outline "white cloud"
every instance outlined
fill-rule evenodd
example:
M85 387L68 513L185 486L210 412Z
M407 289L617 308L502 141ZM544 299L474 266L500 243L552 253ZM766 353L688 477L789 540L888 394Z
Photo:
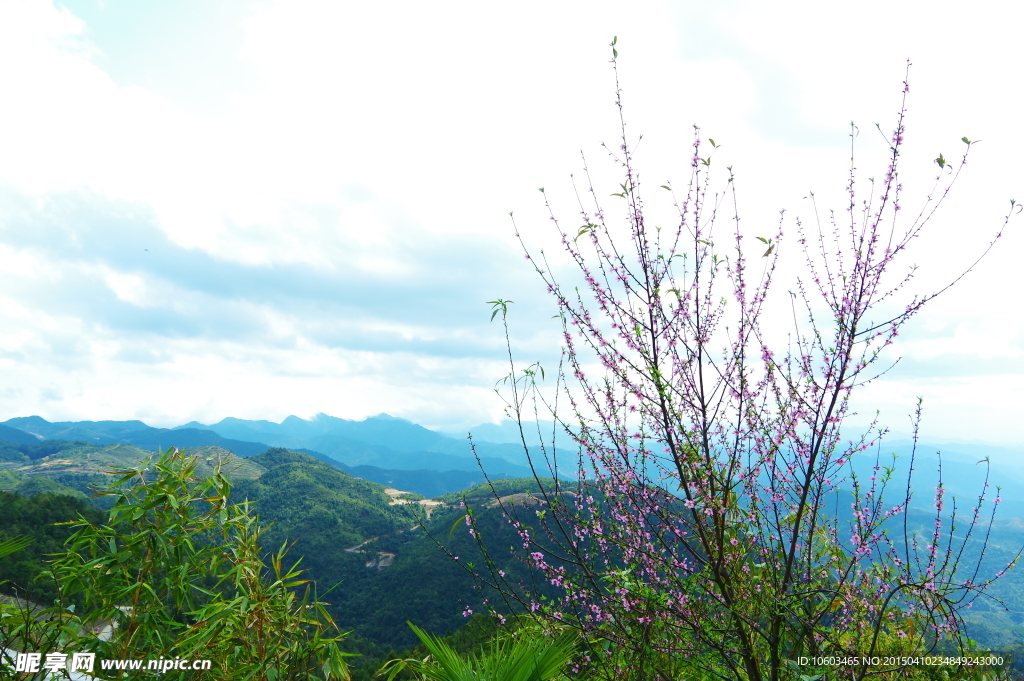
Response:
M573 224L578 211L568 175L580 172L583 149L601 195L616 184L616 172L597 142L617 143L608 40L618 34L629 135L645 135L638 152L652 216L672 220L656 185L687 180L693 122L721 144L714 165L735 167L743 225L757 234L774 231L780 207L808 218L807 190L815 189L822 207L843 206L848 121L860 125L858 169L880 173L886 148L871 125L891 130L907 55L914 60L904 177L908 196L927 193L938 152L955 158L962 134L983 140L931 232L916 243L921 291L939 286L985 245L1022 182L1017 93L1006 65L1017 63L1014 31L1022 10L990 2L964 9L951 3L861 3L851 8L810 2L701 4L581 2L502 5L298 1L255 3L233 14L232 55L213 54L217 34L189 33L188 21L145 27L155 46L133 70L124 68L135 43L110 44L112 20L99 32L97 15L38 0L0 1L0 92L11 105L0 109L0 186L16 197L0 214L2 323L23 329L7 335L6 382L24 387L20 397L0 401L0 409L71 418L152 418L161 423L229 415L259 417L326 411L349 417L386 411L440 424L468 424L501 413L489 390L502 370L480 348L501 346L482 303L498 296L515 299L525 353L554 352L537 288L518 256L507 215L511 209L528 244L554 243L537 188L543 185L564 225ZM919 390L979 420L940 419L951 436L983 427L1005 435L1019 400L1011 377L990 374L990 358L1019 361L1022 329L1008 308L1020 294L1015 255L1024 245L1015 227L978 270L934 303L897 349L910 359L867 394L892 406ZM168 86L175 71L209 79L213 87ZM938 378L943 361L983 372L973 377ZM19 230L54 224L49 241L28 243ZM243 71L246 86L227 81Z

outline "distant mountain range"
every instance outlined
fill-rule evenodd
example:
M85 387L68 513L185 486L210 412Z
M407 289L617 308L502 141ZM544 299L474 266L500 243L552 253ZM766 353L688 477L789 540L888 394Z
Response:
M308 421L291 415L279 424L268 421L227 418L213 425L191 422L171 429L151 427L139 420L107 421L50 422L38 416L12 418L0 425L0 442L31 446L47 440L79 441L94 445L127 444L149 450L170 447L221 447L243 457L252 457L277 446L309 453L359 477L430 496L465 488L484 480L481 464L490 478L518 478L532 475L522 445L474 441L477 461L467 440L451 438L408 421L383 414L358 422L319 414Z
M1001 498L997 514L998 518L1024 517L1024 447L1016 448L963 443L937 444L919 442L913 464L911 507L929 510L933 508L935 494L940 478L940 466L946 513L952 510L952 499L956 499L958 518L969 518L982 492L986 490L986 501L982 508L981 517L989 517L997 495ZM886 500L897 503L905 490L911 466L912 440L896 440L885 444L878 452L858 454L854 458L854 469L858 472L863 490L873 474L880 479L887 467L893 471L885 493ZM875 465L880 466L878 474L873 471ZM850 490L851 485L849 481L843 487ZM986 481L990 487L985 490Z
M474 426L464 434L448 431L449 436L383 413L358 422L321 414L307 420L292 415L280 422L227 418L209 425L193 421L171 429L151 427L139 420L109 421L49 422L38 416L12 418L0 425L0 441L28 445L45 439L79 441L100 445L120 443L151 450L171 446L186 447L219 446L243 457L255 456L274 446L307 452L359 477L430 496L465 488L484 480L465 435L472 433L474 450L491 478L526 477L531 475L518 424L512 421ZM969 443L919 444L915 463L913 507L929 508L937 482L938 451L942 453L943 482L948 498L956 495L958 508L970 510L981 491L988 471L993 499L995 486L1002 487L999 517L1024 517L1024 448L1001 447ZM893 477L886 496L896 502L899 487L905 486L912 442L897 439L884 445L879 464L893 467ZM544 421L524 427L523 434L541 474L548 473L538 448L542 435L550 441L553 423ZM853 466L864 482L870 478L874 454L856 455ZM980 461L989 458L990 468ZM567 461L574 459L560 451ZM891 454L898 454L894 464Z
M262 443L229 439L207 430L191 428L172 430L151 427L140 421L88 421L51 423L37 415L10 419L2 425L36 437L36 441L50 439L87 442L91 444L131 444L149 450L170 447L219 446L246 458L267 450L268 446ZM5 431L0 431L0 440L14 442L3 435Z
M224 437L238 440L264 442L273 446L319 451L352 465L378 465L400 469L426 468L436 470L477 470L470 445L464 437L449 437L406 420L382 414L359 421L341 419L321 413L308 420L291 415L279 424L263 420L255 421L228 417L210 426L193 421L175 429L207 429ZM484 438L474 441L476 454L484 460L486 469L488 460L501 459L516 466L527 467L528 461L522 445L504 440L493 441Z

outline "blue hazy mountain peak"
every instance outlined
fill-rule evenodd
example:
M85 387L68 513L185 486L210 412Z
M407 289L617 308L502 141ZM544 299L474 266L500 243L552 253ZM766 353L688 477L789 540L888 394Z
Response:
M112 420L67 422L50 422L37 415L25 417L18 417L7 420L4 425L47 438L57 438L59 433L70 431L94 433L113 431L124 433L146 430L152 428L140 420L116 421Z
M471 448L464 438L454 439L402 418L383 413L358 421L339 418L321 412L307 419L292 415L277 423L229 417L209 426L194 426L210 429L224 437L240 440L257 440L273 446L321 452L350 465L371 465L394 469L479 470ZM502 460L520 473L528 474L526 457L521 445L480 442L477 448L477 455L497 463Z
M10 419L3 424L5 425L27 431L27 429L33 428L40 429L45 429L53 424L37 415L33 415L26 417L18 417Z
M191 421L189 422L178 426L174 426L171 430L191 429L202 429L209 430L209 426L208 426L197 421Z
M538 421L523 421L521 433L519 422L512 420L506 419L497 424L491 423L479 424L470 428L460 430L451 428L437 431L446 436L464 440L468 434L472 434L474 442L486 442L500 444L510 444L521 445L524 435L528 446L538 446L543 442L550 444L553 432L559 441L565 436L561 429L553 430L555 424L551 421L542 420Z

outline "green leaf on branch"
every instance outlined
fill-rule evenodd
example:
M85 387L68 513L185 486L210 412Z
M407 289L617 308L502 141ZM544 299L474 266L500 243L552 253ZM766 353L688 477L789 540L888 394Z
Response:
M0 541L0 557L9 555L26 547L32 543L33 539L30 537L17 536L9 539Z
M773 251L775 245L772 238L765 238L760 236L754 237L769 247L761 257L768 257Z
M598 225L591 223L587 223L589 224L582 225L577 235L574 239L574 243L579 238L585 234L598 227Z
M470 518L470 514L466 514L456 518L451 527L448 533L449 538L453 535L456 528L459 524L465 522L467 518Z
M493 306L491 319L492 323L499 311L502 315L503 319L507 316L508 306L509 304L513 304L514 301L508 300L498 299L494 301L486 301L486 304L489 304Z

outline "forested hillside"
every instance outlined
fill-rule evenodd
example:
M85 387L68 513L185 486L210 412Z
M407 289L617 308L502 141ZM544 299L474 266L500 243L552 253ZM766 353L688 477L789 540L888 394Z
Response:
M47 557L62 551L65 542L73 532L71 528L57 524L74 520L81 516L95 523L104 522L106 514L88 504L81 498L46 493L27 496L0 491L0 540L17 536L29 537L33 540L29 546L0 560L0 593L25 596L38 603L49 604L58 596L51 580L36 580L37 576L47 568Z
M465 513L454 496L445 498L452 503L434 507L428 521L424 508L417 503L400 503L384 492L384 485L354 478L303 453L274 449L251 459L268 470L258 480L237 480L232 494L239 500L249 500L263 522L274 522L266 534L266 547L297 540L292 555L303 556L303 565L317 582L322 595L332 589L325 597L338 621L377 646L399 647L415 645L416 640L404 622L412 621L437 634L449 633L463 624L462 612L467 608L480 611L482 597L466 569L453 562L438 546L438 540L465 562L473 562L477 546L461 524L452 531L452 524ZM517 536L497 509L486 505L490 499L479 496L474 503L493 547L507 547ZM526 569L505 550L494 551L507 573L527 578ZM517 492L526 489L526 482L512 485Z
M275 448L245 460L213 446L183 451L199 457L198 473L208 475L219 458L233 481L232 501L249 501L267 530L262 543L268 551L294 542L290 557L299 559L341 626L355 630L349 644L355 649L375 654L414 645L417 641L405 623L412 620L432 633L445 634L458 629L465 621L462 614L467 607L479 611L482 597L466 569L454 563L437 545L436 538L470 563L477 548L461 524L451 533L452 523L465 512L457 507L459 494L448 497L449 505L432 506L429 521L424 507L386 494L384 485L354 477L308 454ZM27 515L39 534L41 524L72 519L79 509L87 508L92 520L101 517L97 508L109 507L111 498L86 496L112 482L103 471L136 466L152 453L129 445L94 445L78 442L49 447L59 451L19 462L18 469L0 470L0 479L18 491L4 498L20 500L12 509L54 507L52 515ZM487 508L483 487L477 487L470 502L480 506L480 520L489 528L488 540L507 547L516 537L495 508ZM24 586L41 567L40 553L27 549L16 555L19 566L17 585ZM509 573L527 577L526 569L504 551L509 563L502 565ZM51 488L75 497L27 496ZM41 452L23 447L18 453L26 458ZM528 486L524 480L508 488L523 492ZM0 535L33 533L3 530ZM54 549L53 541L45 544L48 552Z

